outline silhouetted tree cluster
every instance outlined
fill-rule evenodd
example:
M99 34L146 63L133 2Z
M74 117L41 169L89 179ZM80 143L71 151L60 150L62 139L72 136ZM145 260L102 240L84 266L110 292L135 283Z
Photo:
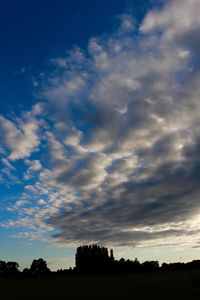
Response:
M41 258L33 260L32 264L31 265L30 269L25 268L23 271L24 274L37 275L46 275L50 273L51 272L49 268L48 269L46 261Z
M75 257L75 261L76 265L75 268L61 269L56 272L52 272L48 267L46 261L41 258L33 260L33 261L29 269L25 268L21 273L19 270L19 264L16 262L11 262L0 261L0 277L19 276L29 277L33 276L54 275L65 275L88 274L117 274L150 272L165 271L174 271L189 270L200 269L200 260L194 260L190 262L185 263L181 262L173 263L163 263L161 267L159 267L159 261L147 261L140 263L137 258L133 261L129 259L125 260L124 258L117 260L114 257L112 248L110 251L105 247L102 247L98 245L94 244L95 245L86 245L78 247Z
M158 261L147 261L142 264L136 259L133 261L129 259L125 261L124 257L119 260L115 260L112 248L109 253L107 248L96 245L83 245L85 246L78 247L75 258L76 262L76 272L81 273L122 273L145 272L151 272L159 270L159 265Z
M19 274L21 272L17 269L19 268L19 264L16 262L10 262L0 261L0 276L15 276Z
M166 271L172 271L189 270L200 269L200 260L193 260L193 261L185 263L181 262L172 263L166 264L168 263L163 263L161 267L161 270Z
M76 266L76 270L79 272L90 273L100 273L105 272L109 269L110 269L114 261L113 253L112 249L110 252L110 256L107 248L98 246L99 245L83 245L85 246L78 247L77 250L75 257Z
M0 261L0 277L17 276L21 275L26 276L45 275L47 275L51 273L50 269L47 266L47 265L46 261L41 258L37 260L35 258L32 263L30 269L26 268L21 272L19 270L19 264L16 262L10 262Z
M159 270L159 265L158 261L145 261L144 263L140 263L136 257L134 261L133 261L129 259L125 260L126 259L122 258L118 261L115 261L115 273L133 273L150 272L154 272Z

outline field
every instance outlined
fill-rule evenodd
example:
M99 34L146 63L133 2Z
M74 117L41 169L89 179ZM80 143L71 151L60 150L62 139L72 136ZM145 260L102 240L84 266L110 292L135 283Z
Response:
M36 299L56 299L54 300L65 299L75 300L79 299L86 300L129 299L170 299L168 300L179 299L183 300L186 299L200 299L200 294L199 290L200 286L200 273L197 271L190 272L183 271L181 272L170 272L160 273L127 275L85 276L57 277L25 279L0 279L0 298L4 300L15 299L29 300Z

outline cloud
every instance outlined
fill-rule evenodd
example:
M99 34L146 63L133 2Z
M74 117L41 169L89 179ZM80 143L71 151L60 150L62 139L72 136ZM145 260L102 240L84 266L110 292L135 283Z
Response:
M170 39L178 38L176 37L182 35L196 28L199 28L199 16L198 11L200 7L200 4L198 0L185 0L183 1L179 0L174 1L168 1L163 10L155 9L149 12L145 18L140 28L142 32L150 32L160 30L165 38Z
M42 166L39 160L30 160L26 159L25 162L27 166L28 164L28 168L25 173L24 176L25 179L28 180L34 177L35 176L35 172L41 171L42 167Z
M2 157L2 162L7 168L12 170L16 170L16 168L12 166L12 164L7 160L9 159L3 158Z
M0 133L1 139L6 148L8 148L10 152L9 157L9 159L14 161L15 160L27 157L34 151L36 151L38 147L40 142L38 134L39 130L39 128L36 119L32 118L26 120L22 120L18 119L16 124L2 116L0 116Z
M199 170L200 162L199 149L200 107L199 103L200 91L199 85L200 69L198 62L198 41L200 22L198 14L200 1L177 0L169 1L160 9L154 9L145 16L138 31L133 25L132 17L128 15L121 16L121 28L109 36L93 37L89 41L87 51L75 48L62 57L58 57L52 60L54 70L46 74L47 81L39 93L44 102L34 108L35 115L45 114L45 122L43 140L43 162L37 160L28 162L29 169L37 172L37 181L26 186L27 198L30 192L35 203L30 207L20 207L20 213L29 218L36 228L56 231L50 239L60 243L99 242L109 244L148 247L157 245L198 244L199 236L196 227L200 222L198 217L199 209ZM16 125L1 116L1 129L6 133L5 144L11 151L10 159L26 157L39 146L37 123L34 116L25 122L21 121Z

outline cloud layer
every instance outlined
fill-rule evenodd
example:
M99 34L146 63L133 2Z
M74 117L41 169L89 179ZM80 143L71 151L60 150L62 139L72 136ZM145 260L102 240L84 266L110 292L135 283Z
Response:
M200 138L200 92L199 81L200 77L199 50L200 19L198 13L200 9L200 2L196 0L169 1L160 9L150 11L145 17L137 31L130 15L123 15L121 28L111 35L91 38L86 52L76 47L63 56L52 59L53 70L45 75L46 80L39 94L43 102L34 107L28 115L28 120L18 120L16 124L1 116L0 125L3 144L10 152L8 158L14 160L30 157L26 161L27 169L25 179L35 178L35 182L27 183L22 201L11 208L23 216L14 221L14 225L27 226L41 238L45 238L45 232L55 231L50 238L61 243L98 242L118 245L147 246L171 244L199 244L198 230L200 162L199 152ZM41 143L41 160L32 160L31 155L38 147ZM38 126L42 127L43 135L40 137ZM8 221L4 226L12 226Z

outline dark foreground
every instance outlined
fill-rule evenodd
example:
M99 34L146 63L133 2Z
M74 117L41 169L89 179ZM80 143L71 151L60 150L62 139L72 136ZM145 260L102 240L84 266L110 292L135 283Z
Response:
M124 275L88 276L82 276L38 278L32 278L4 279L0 279L0 299L20 299L25 300L40 299L53 299L57 300L62 299L74 299L72 300L81 299L81 300L88 299L96 300L127 299L170 299L168 300L177 299L200 299L200 271L185 271L177 272L166 272L144 274Z

